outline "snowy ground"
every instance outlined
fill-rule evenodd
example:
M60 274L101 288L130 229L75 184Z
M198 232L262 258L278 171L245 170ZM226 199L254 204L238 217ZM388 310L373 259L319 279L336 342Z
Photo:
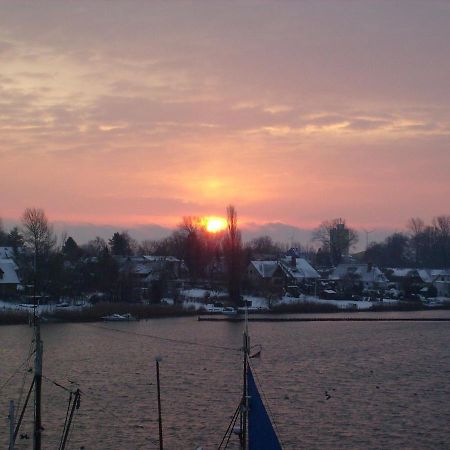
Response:
M291 304L306 303L329 304L335 305L341 309L349 309L368 310L376 303L368 301L342 300L329 300L319 299L318 297L301 295L300 297L283 296L281 300L273 302L273 304ZM257 297L245 295L244 298L252 301L252 306L259 307L268 307L268 299L261 297ZM383 304L393 304L398 303L398 300L384 299Z
M364 301L346 300L328 300L320 299L314 296L305 296L303 295L298 298L286 296L283 297L281 301L282 304L289 304L305 302L311 303L324 304L331 304L336 306L341 309L350 309L367 310L371 308L374 304L378 304L379 302ZM398 300L388 299L383 299L383 304L394 304L398 303Z
M86 302L87 303L79 303L67 306L68 307L61 307L56 304L52 304L40 305L36 308L38 313L52 313L58 310L80 310L86 307L90 307L90 304ZM32 305L28 306L24 303L16 303L8 302L0 300L0 310L14 310L18 311L27 312L25 311L33 312L34 307L33 309Z
M301 295L299 298L289 296L285 296L280 300L273 301L272 305L284 304L311 303L336 305L339 308L345 310L351 309L366 310L370 309L376 303L368 301L342 300L325 300L312 296ZM221 298L226 297L227 293L202 289L189 289L181 292L182 298L184 299L182 304L184 308L192 308L199 310L206 307L206 304L212 304L216 301L220 302ZM87 302L78 302L65 307L58 306L57 304L41 305L38 308L38 313L52 313L58 310L78 310L92 306ZM23 303L13 303L0 300L0 310L14 310L26 312L26 311L33 312L32 306L27 306ZM261 297L248 295L244 295L244 299L252 302L251 306L255 308L268 308L268 299ZM442 296L431 301L429 306L440 306L444 302L450 300ZM396 304L399 300L388 299L384 299L382 304ZM173 304L173 299L163 299L163 303L169 304Z
M280 300L271 302L274 304L288 304L305 303L330 304L335 305L341 309L349 309L368 310L376 303L368 301L342 300L329 300L319 299L318 297L301 295L299 298L289 296L285 296ZM190 289L181 292L182 299L184 297L183 305L186 307L193 307L197 310L203 307L208 303L213 303L216 299L220 301L220 297L226 296L226 293L222 293L203 289ZM259 308L268 308L268 299L261 297L248 295L244 295L244 299L252 302L252 307ZM399 301L390 299L384 299L383 304L395 304Z
M213 303L218 301L220 302L223 297L227 297L227 293L218 291L196 288L192 288L194 289L189 289L180 291L180 296L182 300L182 304L184 308L193 308L196 310L206 307L206 304Z
M222 297L227 297L227 293L220 291L211 290L198 288L194 288L192 289L180 290L180 296L186 300L205 299L209 298L212 300L217 298L218 299Z

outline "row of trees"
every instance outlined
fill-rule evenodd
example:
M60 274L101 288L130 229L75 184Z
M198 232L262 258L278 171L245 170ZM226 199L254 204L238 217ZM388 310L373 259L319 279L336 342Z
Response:
M434 217L431 223L427 225L421 218L413 218L408 221L407 226L407 231L403 233L397 232L387 237L383 243L374 243L367 249L365 258L383 267L393 266L394 267L407 267L450 268L450 214Z
M430 224L426 224L421 218L411 218L407 223L405 232L396 232L387 237L383 242L370 244L364 255L365 262L371 262L382 267L446 268L450 268L450 215L442 215L433 218ZM337 265L348 252L358 241L358 234L355 230L347 226L344 219L336 219L322 222L313 232L313 240L320 244L319 251L311 257L318 266Z
M24 283L31 285L37 283L38 289L54 295L77 294L91 290L100 290L116 297L125 295L128 282L120 271L116 256L147 255L175 256L183 260L187 266L192 281L213 279L217 273L225 273L230 297L238 302L242 282L241 277L250 260L258 258L271 259L277 258L287 250L287 246L275 242L268 236L259 237L243 245L238 227L237 212L232 205L227 210L227 228L221 232L211 233L206 230L204 221L196 217L184 217L181 223L168 237L158 240L149 240L138 243L125 231L117 232L107 241L98 237L81 246L71 237L64 235L58 240L52 226L42 209L27 208L22 216L21 225L6 231L0 220L0 246L14 247ZM382 267L427 267L438 268L450 266L450 216L438 216L428 226L423 220L416 218L409 220L406 233L394 233L381 243L373 243L367 250L364 256L366 260ZM322 222L313 232L313 242L319 243L319 249L294 244L316 266L332 266L338 264L358 239L356 231L348 226L342 218ZM25 252L17 251L24 246L31 251Z
M63 235L59 245L52 226L42 209L27 208L22 216L21 227L15 227L8 233L0 223L0 246L11 246L15 251L15 257L20 266L21 276L26 284L37 285L37 292L45 292L51 295L78 294L91 290L98 290L117 297L124 297L129 278L119 270L118 260L114 256L127 256L143 254L152 254L174 256L184 260L189 270L190 277L195 280L208 278L225 261L230 297L237 302L240 297L241 278L243 262L243 253L241 237L237 225L237 211L231 205L227 209L228 227L224 232L216 233L207 232L204 221L194 217L185 217L170 237L157 241L145 241L139 244L125 231L115 233L107 242L99 236L80 247L72 237ZM30 251L19 251L23 246Z

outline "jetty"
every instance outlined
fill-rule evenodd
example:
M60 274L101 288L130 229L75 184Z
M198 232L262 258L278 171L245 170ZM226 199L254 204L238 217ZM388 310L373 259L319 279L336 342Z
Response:
M450 318L436 318L414 317L408 317L404 318L396 317L313 317L309 318L303 317L248 317L248 322L379 322L383 321L392 322L450 322ZM243 317L227 317L205 316L198 316L198 321L223 322L223 321L230 322L242 322L246 319Z

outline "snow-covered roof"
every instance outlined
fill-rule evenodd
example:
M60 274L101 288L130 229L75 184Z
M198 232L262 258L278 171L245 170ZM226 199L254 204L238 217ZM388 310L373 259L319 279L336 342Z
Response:
M392 268L391 271L392 271L392 275L393 277L402 278L409 276L413 270L414 269L406 268Z
M361 281L366 282L379 282L383 283L388 281L382 271L377 267L372 265L364 264L350 264L344 263L338 265L328 278L331 280L339 280L344 278L350 275L356 275Z
M433 276L431 272L425 269L418 269L417 272L423 282L428 283L432 283L434 277Z
M315 279L320 278L319 273L303 258L295 258L295 264L293 266L294 258L287 257L280 260L281 267L287 274L293 278L298 279L304 279L306 278L311 279Z
M147 256L143 256L143 258L147 261L155 261L155 262L159 261L174 262L178 262L181 260L173 256L163 256L149 255Z
M278 266L278 262L276 261L251 261L251 265L255 268L262 278L269 278L273 276Z
M132 270L134 274L141 275L147 275L151 273L153 269L148 266L143 264L137 264Z
M210 294L210 291L208 290L197 288L192 288L194 289L191 289L181 290L179 294L187 298L203 298L209 294Z
M441 275L444 275L446 271L445 269L425 269L403 268L391 268L393 278L394 277L399 278L403 278L417 276L425 283L432 283L434 279Z
M19 284L20 282L17 273L17 267L15 263L10 259L0 259L0 284Z

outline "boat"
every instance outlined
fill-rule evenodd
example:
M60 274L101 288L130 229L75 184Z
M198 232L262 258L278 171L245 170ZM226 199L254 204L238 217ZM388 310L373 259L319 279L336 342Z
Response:
M244 370L242 396L240 402L227 429L219 446L219 450L227 448L233 433L239 436L240 450L281 450L282 446L272 421L260 394L253 372L250 361L250 340L248 332L248 311L246 311L245 322L245 329L243 339L243 372Z
M70 304L66 302L64 302L56 304L56 308L66 308L71 306Z
M250 358L260 358L262 347L258 344L256 353L250 355L251 345L248 330L248 311L246 307L245 316L245 327L243 337L243 381L242 396L223 437L217 449L222 450L227 449L233 435L238 437L239 440L238 447L233 443L231 448L239 448L241 450L282 450L283 448L269 413L263 401L253 373L253 369L250 362ZM163 431L162 422L159 365L162 358L158 355L155 359L156 363L156 378L158 409L159 441L159 448L163 450ZM203 447L199 446L195 450L203 450Z
M136 318L129 313L123 314L123 315L115 313L113 314L101 317L102 320L105 321L133 321L137 320Z
M205 308L207 312L212 314L217 313L222 313L224 309L223 305L214 303L215 304L207 304L205 307Z
M234 316L237 315L238 311L235 308L231 307L224 307L222 311L221 312L222 314L230 316Z

